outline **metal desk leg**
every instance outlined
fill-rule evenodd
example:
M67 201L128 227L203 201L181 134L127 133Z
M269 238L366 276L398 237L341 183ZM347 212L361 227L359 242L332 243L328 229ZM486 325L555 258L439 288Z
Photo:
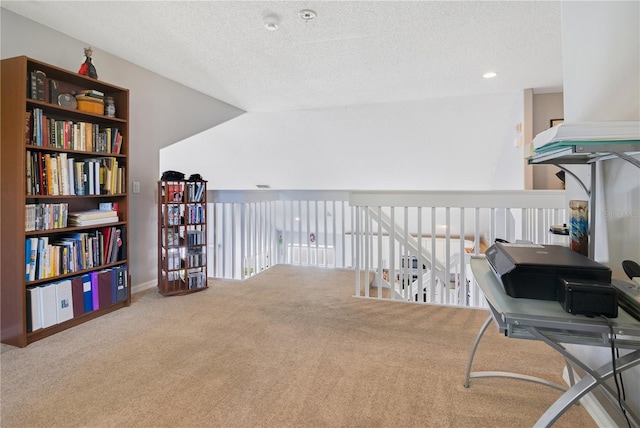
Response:
M469 388L469 382L471 373L471 369L473 361L477 348L482 337L492 320L492 316L489 315L476 337L470 356L467 368L464 386L465 388Z
M469 388L469 384L470 378L477 378L494 377L507 378L531 382L540 384L554 388L564 392L568 389L566 387L544 379L532 376L512 372L494 371L489 371L471 372L472 363L480 341L486 330L493 318L491 314L481 328L474 343L467 368L464 386L465 388Z
M587 372L585 376L570 388L560 397L554 403L541 417L535 425L536 428L541 427L549 427L562 416L567 409L577 402L585 395L598 386L600 386L615 399L616 394L610 386L604 382L613 376L612 366L609 361L595 370L590 368L570 353L563 347L542 334L533 327L529 330L536 336ZM617 373L621 373L630 368L640 364L640 350L636 350L616 360ZM640 419L630 407L624 403L622 404L629 418L640 425Z

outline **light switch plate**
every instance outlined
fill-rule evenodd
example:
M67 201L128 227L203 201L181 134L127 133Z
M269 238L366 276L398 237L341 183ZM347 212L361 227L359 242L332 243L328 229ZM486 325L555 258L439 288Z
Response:
M136 181L133 181L132 184L132 192L136 194L139 193L140 193L140 182Z

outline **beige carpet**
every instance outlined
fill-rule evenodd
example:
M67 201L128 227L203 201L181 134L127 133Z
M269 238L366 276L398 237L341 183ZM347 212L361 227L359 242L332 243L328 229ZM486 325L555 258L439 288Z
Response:
M3 346L1 357L1 427L530 427L560 393L544 386L507 379L473 379L469 389L463 388L464 374L470 349L487 311L386 302L354 298L354 272L277 266L247 281L210 281L210 289L187 296L164 298L152 290L136 295L131 306L20 349ZM562 358L539 342L503 338L492 325L480 345L474 369L516 370L561 382ZM574 407L557 422L558 427L595 426L583 407Z

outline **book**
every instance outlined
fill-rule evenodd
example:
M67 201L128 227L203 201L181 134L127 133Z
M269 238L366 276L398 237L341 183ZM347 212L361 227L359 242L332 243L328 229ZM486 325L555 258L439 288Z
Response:
M86 89L88 90L81 90L73 92L74 95L83 95L92 97L100 99L104 99L104 93L100 91L91 89Z
M31 99L37 99L37 91L36 76L35 71L30 71L29 73L28 92L27 96Z
M45 95L46 75L43 71L39 70L35 70L35 95L34 99L41 101L45 101Z
M40 70L32 70L29 74L29 86L28 97L32 99L41 101L45 101L46 74Z
M97 273L98 281L98 291L100 308L103 309L109 306L114 303L112 298L113 290L112 292L113 287L112 282L113 269L106 269Z
M83 285L83 280L81 276L71 278L72 301L73 305L73 316L77 317L85 313Z
M123 301L127 299L128 293L128 284L127 265L123 265L116 268L116 274L117 278L116 283L116 301Z
M31 250L31 241L28 237L25 242L25 265L26 269L25 274L25 282L29 281L30 266Z
M37 237L33 237L26 240L30 241L29 248L30 246L29 264L28 277L27 281L32 281L36 279L36 271L38 252L38 241L39 241Z
M58 177L58 194L63 195L70 195L69 173L68 164L67 153L60 153L57 157L59 179Z
M107 264L111 263L111 255L114 237L115 233L112 233L114 229L113 227L108 227L100 229L100 231L103 237L103 264Z
M72 218L69 218L68 222L69 226L80 227L89 226L93 226L111 223L118 222L119 220L117 216L111 216L113 217L102 218L87 220L80 220Z
M27 289L27 331L32 332L42 328L41 309L41 287L31 287Z
M58 323L57 319L56 288L55 283L50 283L39 287L41 288L41 313L42 327L45 328L52 326Z
M118 215L114 211L110 210L106 210L94 209L96 210L77 211L68 213L69 218L75 218L81 220L89 220L105 218L109 218Z
M100 303L99 293L98 276L98 271L94 271L89 273L91 280L91 288L92 304L93 310L97 310L101 308Z
M116 234L116 240L117 256L115 261L121 261L127 259L127 244L126 227L122 226L117 229Z
M57 321L60 323L72 319L74 315L73 310L73 305L72 286L71 281L67 279L56 283L56 299Z
M75 182L75 170L74 168L75 162L74 158L68 158L67 161L68 162L67 169L67 177L69 189L69 195L76 195Z
M37 261L36 274L34 279L38 279L45 278L46 268L45 263L46 265L46 250L48 246L48 239L47 235L42 237L38 238L38 250Z
M84 312L90 312L94 309L93 306L93 294L92 289L91 278L90 274L86 274L82 276L82 288L83 294Z
M53 79L48 79L49 85L49 102L52 103L57 104L58 102L59 89L58 88L58 81Z
M27 111L26 113L25 111L25 144L29 145L30 144L32 143L31 138L32 140L32 132L31 128L32 120L32 113L31 111Z

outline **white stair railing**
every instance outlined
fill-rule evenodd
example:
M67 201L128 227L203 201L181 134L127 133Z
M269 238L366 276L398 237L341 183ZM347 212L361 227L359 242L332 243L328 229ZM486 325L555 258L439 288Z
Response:
M472 280L468 264L471 255L480 254L497 238L513 241L520 239L540 243L552 243L549 226L566 223L565 195L563 191L390 192L299 190L277 191L273 190L213 190L208 193L209 237L209 274L217 278L244 279L277 264L289 264L322 268L344 268L356 270L354 296L462 306L479 306L483 304L482 296Z
M498 237L509 241L524 240L539 243L550 243L549 226L566 222L565 197L563 191L390 192L368 192L350 192L350 204L355 207L355 227L356 239L354 264L356 272L355 295L360 297L411 301L475 307L485 305L481 294L470 273L468 263L471 255L481 254ZM385 281L362 282L362 278L372 277L384 276ZM395 292L383 293L383 287ZM411 266L403 260L414 260Z

